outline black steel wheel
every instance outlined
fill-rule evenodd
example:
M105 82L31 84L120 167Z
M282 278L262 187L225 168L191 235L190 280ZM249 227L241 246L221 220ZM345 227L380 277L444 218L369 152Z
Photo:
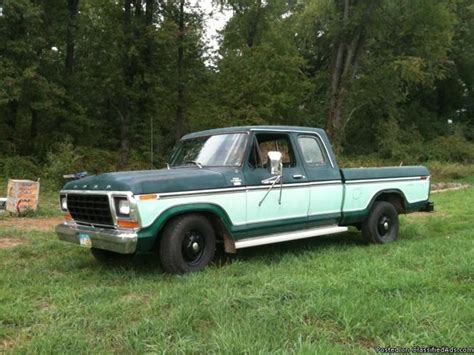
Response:
M170 273L177 274L202 270L210 263L214 256L216 243L215 238L215 232L212 225L205 216L197 214L186 214L175 218L166 225L161 235L159 250L160 260L164 270Z
M373 243L383 244L395 241L398 238L399 224L398 214L395 208L391 203L384 201L375 202L369 215L362 225L362 234L367 241Z
M200 231L196 230L191 230L185 234L182 244L182 250L183 258L188 264L193 265L198 264L202 258L205 252L206 242L204 237Z

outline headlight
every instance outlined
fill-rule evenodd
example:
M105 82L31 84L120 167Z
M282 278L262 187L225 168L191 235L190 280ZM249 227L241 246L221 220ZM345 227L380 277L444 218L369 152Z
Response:
M129 215L130 213L130 204L128 200L120 200L119 203L119 213L125 215Z
M67 197L65 196L60 196L60 204L61 210L66 211L67 211Z
M117 216L129 217L131 210L130 206L130 202L125 198L116 198L115 201L116 210Z

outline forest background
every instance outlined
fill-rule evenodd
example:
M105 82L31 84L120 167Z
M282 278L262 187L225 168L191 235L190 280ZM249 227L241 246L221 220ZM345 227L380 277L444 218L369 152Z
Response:
M43 177L60 183L62 174L85 170L94 173L113 170L162 168L174 144L184 133L216 127L265 124L321 127L327 130L343 165L427 164L436 171L448 165L455 166L453 178L472 173L465 168L474 162L474 4L471 0L218 0L211 1L155 0L4 0L0 2L0 168L4 177L27 178ZM224 12L231 15L214 40L206 35L208 20Z

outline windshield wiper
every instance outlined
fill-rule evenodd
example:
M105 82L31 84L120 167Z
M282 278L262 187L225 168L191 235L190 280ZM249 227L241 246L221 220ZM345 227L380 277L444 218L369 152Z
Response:
M195 160L189 160L184 162L186 163L184 164L188 164L191 163L197 166L201 169L203 168L203 167L201 163Z

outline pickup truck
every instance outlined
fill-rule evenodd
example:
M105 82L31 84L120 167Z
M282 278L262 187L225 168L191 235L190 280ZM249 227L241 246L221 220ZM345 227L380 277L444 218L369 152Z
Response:
M60 192L60 205L66 220L55 228L59 239L89 247L93 256L100 260L116 259L140 252L157 251L164 270L171 273L182 273L203 270L213 258L217 244L221 244L226 252L233 253L243 248L344 232L351 226L358 227L367 242L382 244L392 242L397 238L399 227L398 215L419 211L431 212L434 207L430 200L430 174L424 166L344 169L338 167L330 142L324 130L315 128L284 126L249 126L208 130L189 134L183 137L175 148L165 169L155 170L106 173L68 182Z

